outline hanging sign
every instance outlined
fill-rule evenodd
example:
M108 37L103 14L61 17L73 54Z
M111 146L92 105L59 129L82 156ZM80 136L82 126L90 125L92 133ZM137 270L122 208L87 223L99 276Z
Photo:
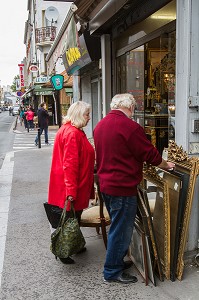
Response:
M91 62L91 58L90 58L86 44L84 39L84 35L82 34L79 38L77 28L74 17L74 15L71 19L66 31L66 35L65 50L62 56L63 62L64 65L68 75L72 75L74 74L81 68L87 64Z
M38 72L39 69L37 65L30 65L29 70L31 72Z
M24 75L24 64L18 64L19 68L19 72L20 82L20 88L23 89L25 88Z
M54 75L50 78L51 84L52 84L54 89L57 90L61 90L63 88L64 80L64 76L60 74L56 74L58 75Z

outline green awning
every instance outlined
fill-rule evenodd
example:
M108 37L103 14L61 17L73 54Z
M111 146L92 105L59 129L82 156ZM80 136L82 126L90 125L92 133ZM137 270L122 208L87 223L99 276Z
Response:
M54 91L54 89L49 87L43 87L43 85L35 85L34 88L34 94L37 95L53 95Z
M65 88L66 93L73 93L73 88L72 87L69 87Z

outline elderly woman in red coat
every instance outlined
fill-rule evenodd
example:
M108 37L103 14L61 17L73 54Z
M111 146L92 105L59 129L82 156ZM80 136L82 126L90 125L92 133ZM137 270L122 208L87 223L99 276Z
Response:
M52 160L50 175L49 186L48 203L59 207L63 210L66 199L70 200L67 206L67 218L70 214L70 201L73 201L76 215L80 223L81 216L83 209L87 208L89 203L89 199L93 198L94 188L93 189L94 161L95 157L94 150L87 138L82 128L86 126L90 119L90 105L82 101L78 101L71 105L65 118L63 124L58 131L55 139ZM74 263L74 260L69 257L60 259L63 263L68 264Z

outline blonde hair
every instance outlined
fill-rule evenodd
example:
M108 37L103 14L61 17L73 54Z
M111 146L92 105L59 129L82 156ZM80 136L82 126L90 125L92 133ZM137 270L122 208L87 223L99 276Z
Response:
M110 105L111 109L127 108L129 109L132 105L135 106L136 102L133 96L134 95L128 94L130 93L127 93L123 94L117 94L113 97Z
M64 116L63 123L64 124L71 122L71 124L78 128L81 128L85 126L87 121L85 120L84 115L85 113L90 112L90 108L91 108L89 104L85 102L81 101L77 101L70 106L67 112L67 114L65 118Z

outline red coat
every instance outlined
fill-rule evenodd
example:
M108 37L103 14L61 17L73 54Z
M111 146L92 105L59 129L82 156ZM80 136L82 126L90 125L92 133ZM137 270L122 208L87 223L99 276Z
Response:
M67 196L71 196L75 199L74 204L75 210L82 210L88 207L89 199L93 198L94 186L93 188L94 168L94 163L95 155L93 147L88 140L84 132L80 129L78 129L69 123L68 123L61 126L56 135L53 152L52 161L49 184L48 203L63 208ZM69 210L69 204L66 210Z
M34 112L30 110L28 110L28 111L24 113L26 117L27 121L33 120L34 118Z

